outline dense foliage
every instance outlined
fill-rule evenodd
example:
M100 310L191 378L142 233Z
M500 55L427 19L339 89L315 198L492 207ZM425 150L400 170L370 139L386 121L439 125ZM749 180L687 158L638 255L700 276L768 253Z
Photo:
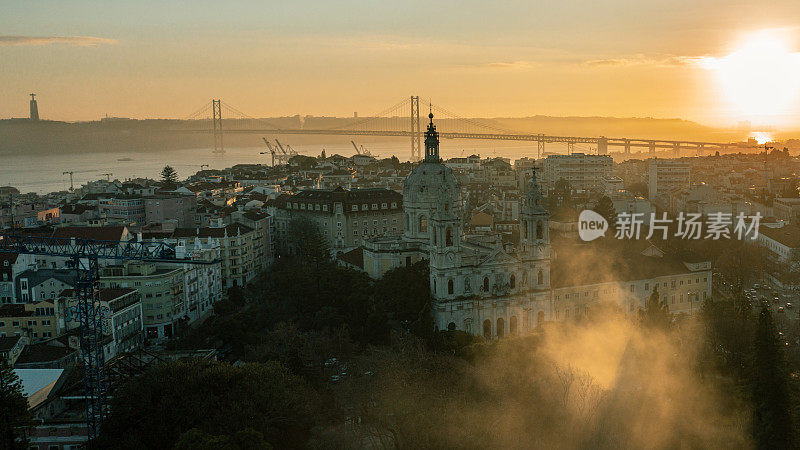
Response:
M295 253L281 257L256 283L229 291L229 298L215 305L216 315L176 343L184 348L221 347L226 362L188 361L167 363L132 381L115 394L101 444L125 448L467 448L486 447L513 448L788 448L797 441L794 434L797 380L789 374L800 369L787 354L768 309L756 316L745 298L706 301L698 317L674 316L655 289L645 309L632 319L613 305L597 305L587 314L567 322L546 324L539 334L490 342L456 331L435 331L431 317L427 262L394 269L375 282L361 273L334 265L312 227L293 230ZM728 249L747 254L747 246Z

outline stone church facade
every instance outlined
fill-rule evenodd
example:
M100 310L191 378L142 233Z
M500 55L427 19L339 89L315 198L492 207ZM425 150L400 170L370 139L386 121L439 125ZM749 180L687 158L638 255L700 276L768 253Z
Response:
M440 329L455 329L492 338L533 330L549 316L550 288L549 216L534 172L527 194L520 200L520 238L514 252L507 252L500 243L465 235L460 183L451 169L442 164L439 154L439 137L431 114L425 140L425 158L405 180L403 192L404 234L401 238L377 239L364 244L364 269L375 278L390 268L428 258L430 263L430 281L435 324Z

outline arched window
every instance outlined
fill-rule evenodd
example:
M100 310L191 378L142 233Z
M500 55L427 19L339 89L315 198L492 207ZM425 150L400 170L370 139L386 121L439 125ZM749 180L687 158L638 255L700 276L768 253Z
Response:
M502 338L504 335L505 329L504 322L503 318L498 318L497 321L497 330L496 330L498 338Z
M543 325L545 318L544 312L543 311L539 311L537 314L537 326L539 327Z
M530 236L528 234L528 224L527 220L523 220L522 222L523 228L522 237L525 239L529 239Z
M536 224L536 238L539 239L543 239L543 229L542 222L540 219Z
M419 232L423 233L427 232L427 218L423 215L422 214L419 218Z
M449 331L453 331L456 330L456 324L454 322L450 322L447 327L447 328Z
M451 227L446 228L446 241L445 245L448 247L453 246L453 231Z
M485 277L483 281L483 290L484 292L488 292L489 290L489 278L487 277Z
M405 215L405 229L409 232L411 232L411 224L410 215L411 214L407 213Z
M543 284L543 271L540 269L539 268L537 275L537 284L539 285Z
M515 276L513 273L510 277L510 286L513 290L516 286L516 281Z
M487 339L491 339L492 335L492 328L491 321L487 319L483 323L483 336Z
M454 293L454 283L452 279L451 278L448 282L448 294L451 295Z
M509 334L513 336L518 334L517 316L513 316L510 318L509 327Z

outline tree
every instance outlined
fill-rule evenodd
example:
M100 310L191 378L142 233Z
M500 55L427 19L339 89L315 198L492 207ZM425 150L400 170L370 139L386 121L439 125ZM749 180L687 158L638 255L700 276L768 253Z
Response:
M262 434L250 428L238 431L232 435L213 435L194 428L182 434L175 445L174 450L271 450L273 447L265 441Z
M793 440L792 436L793 430L790 400L789 376L783 352L783 348L770 312L767 307L763 307L759 315L755 335L753 365L752 400L754 404L753 423L753 432L757 447L775 449L792 448Z
M723 276L732 283L733 287L737 292L740 291L748 284L759 279L763 268L763 252L762 248L752 243L748 243L737 241L728 241L726 246L727 250L723 250L717 259L716 264ZM726 243L718 241L722 246Z
M609 226L613 228L616 221L616 213L614 208L613 201L607 196L603 196L597 203L595 206L594 211L601 215L607 220L610 225Z
M7 449L28 449L27 439L24 429L31 424L32 417L28 409L27 400L23 393L22 383L11 367L7 363L3 357L0 361L0 439L1 447Z
M330 262L330 249L327 240L320 231L316 223L307 218L293 219L289 224L288 243L295 250L295 254L302 261L313 266L316 270L323 264Z
M163 363L122 385L111 400L110 411L96 444L98 448L132 448L151 449L172 448L180 439L183 445L190 445L195 441L207 443L227 434L221 441L241 442L240 438L260 434L265 442L283 447L295 448L301 446L308 438L309 431L323 419L319 395L301 378L292 374L277 362L261 363L250 363L235 367L226 363L202 360L183 360ZM181 436L193 429L199 430Z
M665 330L669 328L672 318L667 304L660 299L657 285L655 285L647 303L644 314L643 321L644 324L649 327Z
M162 181L169 184L173 184L177 183L178 179L177 171L169 165L165 165L161 172Z

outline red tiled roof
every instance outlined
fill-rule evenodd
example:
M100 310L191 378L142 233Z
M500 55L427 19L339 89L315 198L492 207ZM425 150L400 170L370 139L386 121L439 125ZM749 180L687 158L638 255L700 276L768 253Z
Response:
M363 258L363 247L358 247L339 256L339 259L346 263L363 269L364 265Z
M60 238L71 238L116 241L121 240L125 227L120 226L87 227L73 226L56 228L53 233L53 237Z
M773 228L765 226L759 226L759 233L777 242L790 248L796 248L800 247L800 227L792 225L786 225L779 228Z

